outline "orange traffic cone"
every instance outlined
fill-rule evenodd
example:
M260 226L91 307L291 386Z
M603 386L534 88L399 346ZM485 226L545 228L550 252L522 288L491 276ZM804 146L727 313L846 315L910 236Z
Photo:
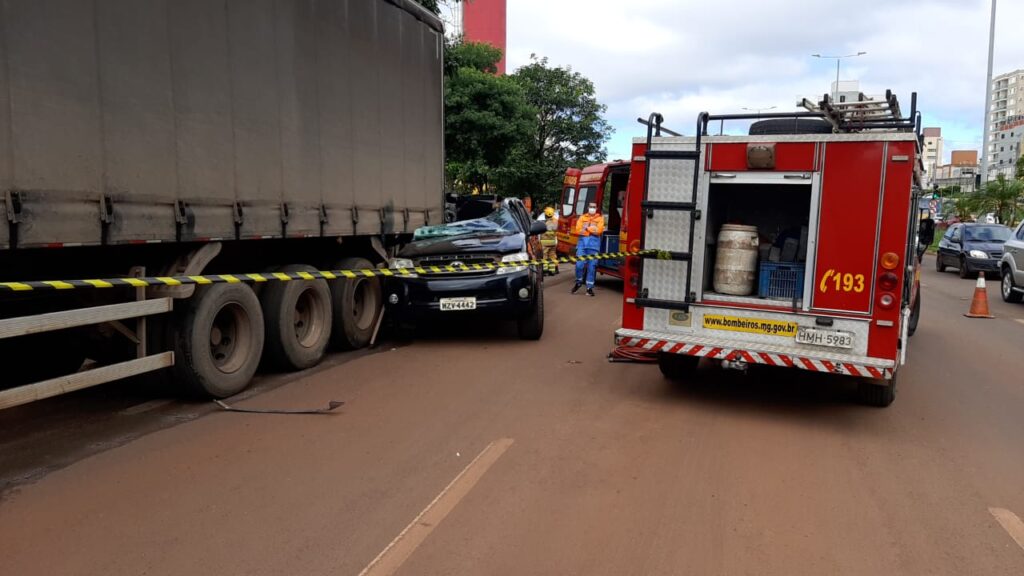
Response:
M980 271L969 312L965 314L966 317L975 318L995 318L990 314L984 273Z

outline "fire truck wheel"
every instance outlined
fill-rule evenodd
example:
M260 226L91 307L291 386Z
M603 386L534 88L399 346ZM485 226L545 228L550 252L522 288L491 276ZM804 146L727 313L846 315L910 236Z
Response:
M826 121L818 119L775 119L763 120L752 123L749 129L749 135L776 135L799 134L830 134L833 132L832 125Z
M692 376L696 372L700 359L699 357L686 355L676 354L660 353L658 356L658 365L660 370L665 377L671 380L682 380Z
M295 280L268 283L259 297L266 319L266 360L270 367L286 370L300 370L316 366L323 357L330 338L332 326L332 310L330 290L325 280ZM304 265L290 265L282 268L280 272L314 272L315 268Z
M897 379L895 373L889 382L878 380L865 379L858 382L858 394L860 402L865 405L877 407L888 407L895 400Z
M941 273L946 271L946 266L943 262L942 258L940 254L936 254L936 270Z
M183 384L193 393L207 397L222 398L237 394L247 387L258 367L264 343L264 319L259 302L250 286L242 284L217 284L198 289L192 298L186 300L184 312L175 324L175 380Z
M920 311L922 296L920 289L919 290L909 318L908 332L908 336L913 336L917 329L920 317Z
M383 289L380 277L361 277L361 278L338 280L329 283L334 306L333 331L331 340L333 345L341 349L352 350L363 348L369 344L380 315L383 310ZM374 269L373 263L363 258L353 257L340 260L335 269L348 270Z

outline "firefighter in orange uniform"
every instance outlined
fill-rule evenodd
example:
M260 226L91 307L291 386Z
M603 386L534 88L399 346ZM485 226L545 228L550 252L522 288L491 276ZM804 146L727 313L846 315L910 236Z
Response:
M597 213L597 203L591 202L588 206L588 213L583 215L578 218L574 232L578 239L576 253L577 257L594 255L599 253L601 236L605 228L604 217ZM576 262L576 281L571 291L574 295L585 282L587 286L587 292L588 296L594 296L593 288L596 276L597 260L592 260Z

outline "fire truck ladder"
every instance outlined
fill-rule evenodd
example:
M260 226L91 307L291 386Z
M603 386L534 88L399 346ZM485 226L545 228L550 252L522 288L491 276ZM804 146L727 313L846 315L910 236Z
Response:
M701 135L698 129L695 144L681 144L655 149L655 138L661 137L663 131L674 134L661 126L664 117L659 113L652 113L647 122L640 122L647 126L644 193L641 204L644 215L641 236L641 249L652 248L661 251L655 255L646 255L639 272L637 306L648 308L686 311L697 298L691 287L694 232L701 215L697 207L696 191L698 187L701 156Z
M860 93L858 101L836 103L827 93L817 105L805 98L799 104L808 111L819 114L833 125L835 132L858 132L868 130L899 131L914 131L918 129L919 116L916 109L916 92L911 95L911 112L909 117L903 117L898 97L887 89L884 100L872 98Z

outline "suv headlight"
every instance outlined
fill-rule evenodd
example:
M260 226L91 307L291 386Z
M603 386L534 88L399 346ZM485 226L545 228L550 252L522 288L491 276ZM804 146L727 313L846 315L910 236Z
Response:
M522 252L521 253L509 254L502 257L501 261L503 264L519 262L525 263L529 261L528 253ZM506 274L518 272L525 270L528 266L523 265L521 266L509 266L499 267L496 272L498 274Z
M414 262L410 259L404 258L394 258L389 261L389 268L394 269L404 268L410 272L400 276L404 277L417 277L418 275L412 270L415 266Z
M969 256L973 258L986 259L990 256L986 252L979 250L969 250Z

